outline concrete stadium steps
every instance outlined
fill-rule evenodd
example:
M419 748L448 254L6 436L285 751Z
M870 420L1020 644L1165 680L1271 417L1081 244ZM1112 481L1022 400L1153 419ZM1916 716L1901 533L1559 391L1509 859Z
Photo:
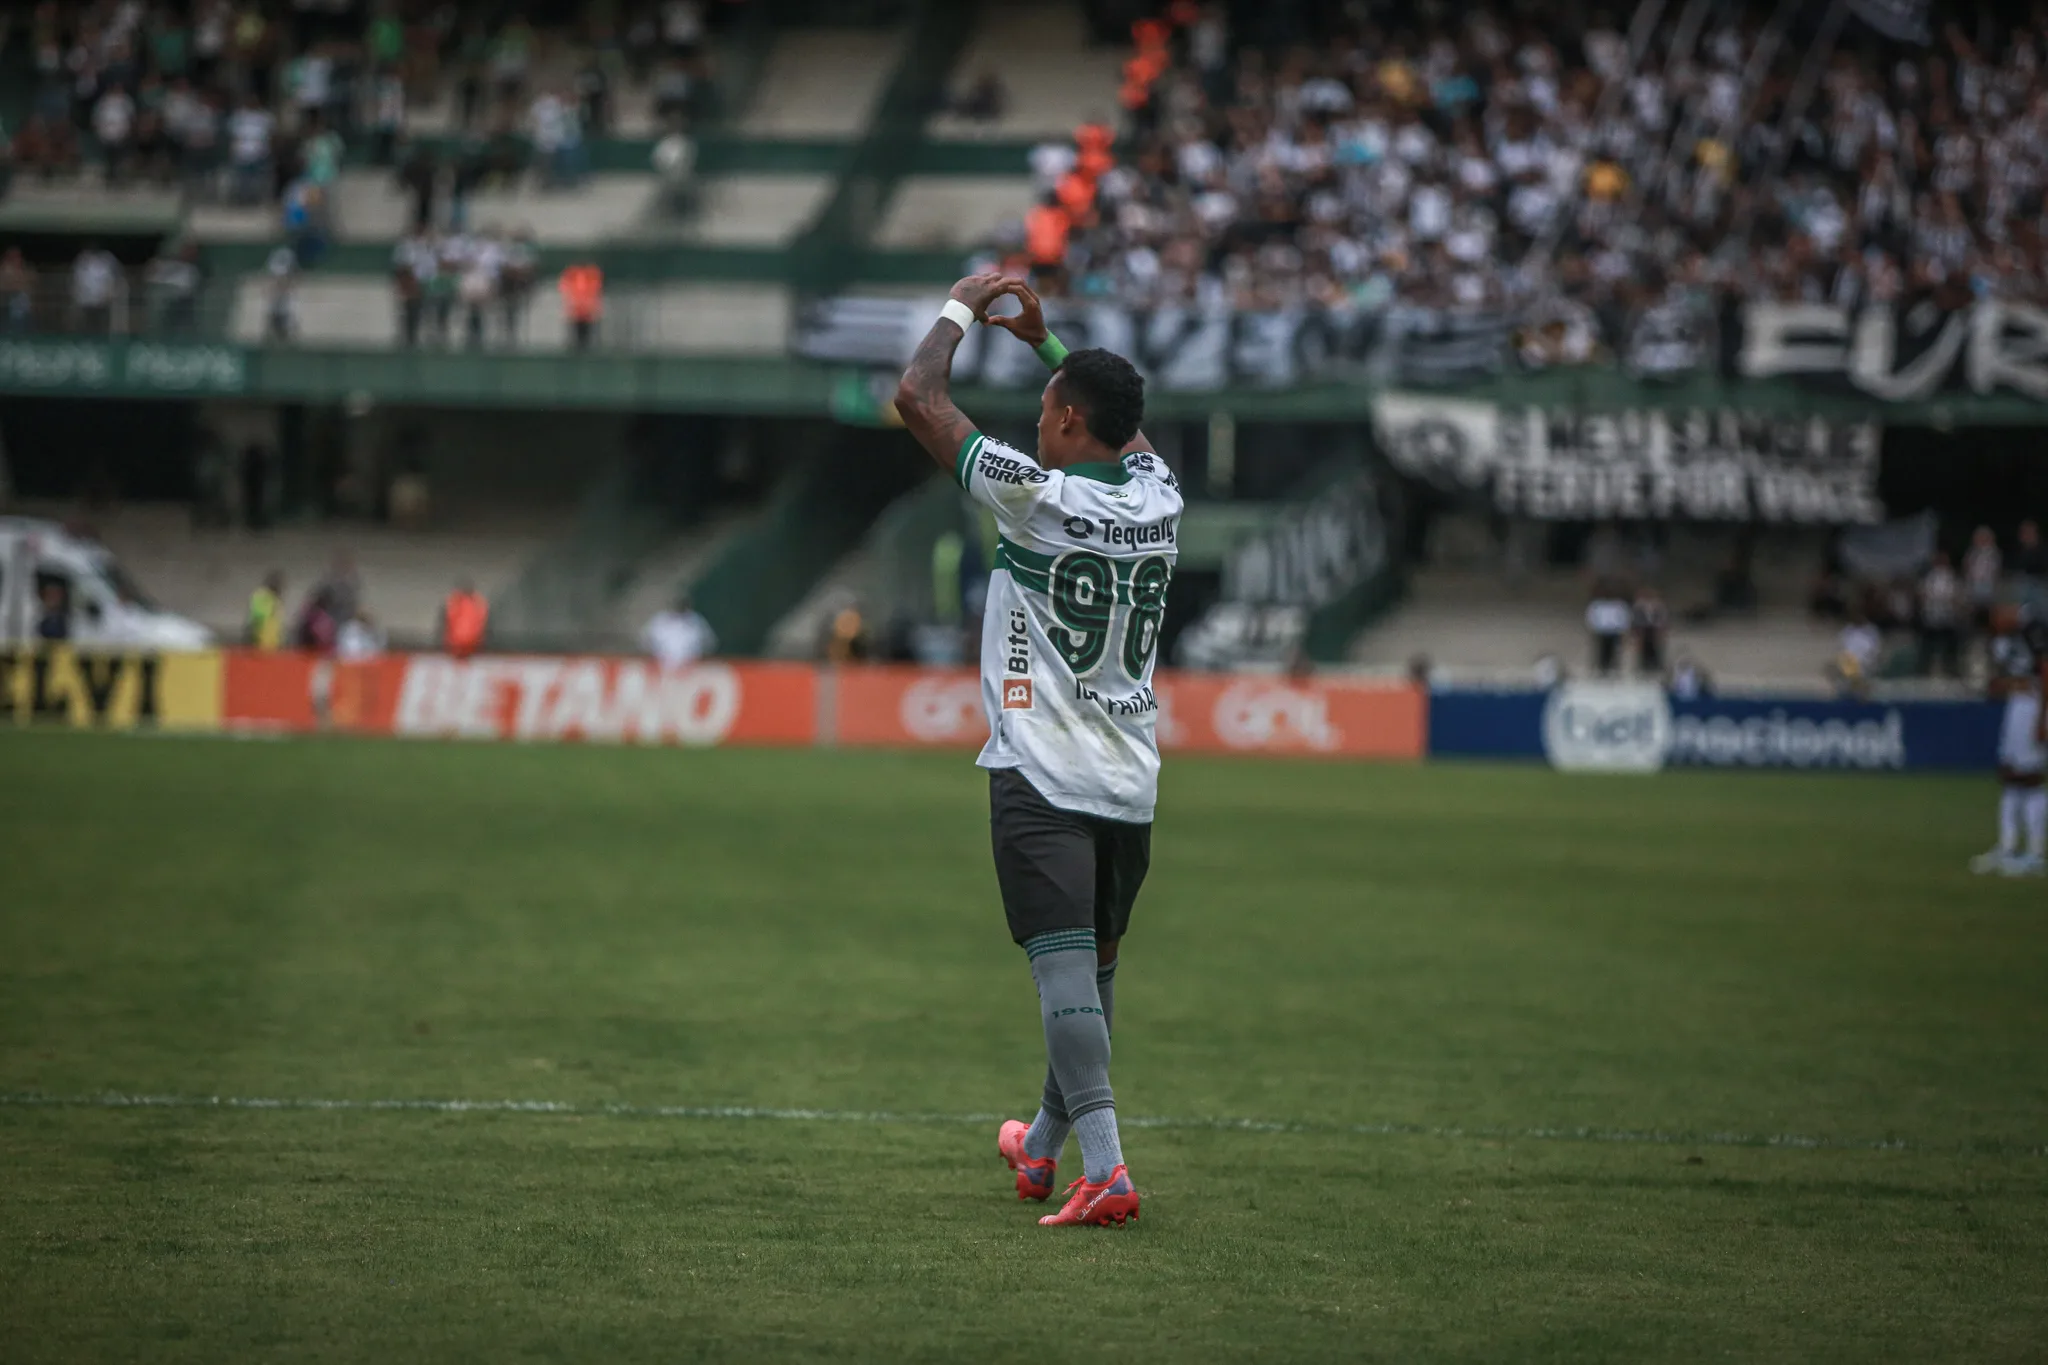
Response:
M876 230L874 244L883 248L955 248L964 251L988 242L1006 220L1019 223L1033 202L1033 182L1028 175L1010 176L915 176L900 183Z
M640 337L646 349L656 352L703 354L748 354L779 357L787 355L792 304L788 288L777 285L743 284L686 284L660 287L641 297L643 308Z
M230 642L238 640L250 593L272 569L287 575L286 608L293 613L342 551L353 555L362 584L364 606L394 643L424 644L433 638L441 602L456 582L469 578L487 593L515 578L522 565L559 530L557 519L541 513L508 514L470 529L410 532L370 525L284 526L263 534L193 530L183 507L133 506L91 518L98 533L140 584L166 608L201 621Z
M1355 641L1349 653L1352 663L1398 668L1419 654L1446 666L1506 670L1525 669L1544 654L1555 655L1572 673L1583 674L1590 665L1590 643L1584 624L1586 581L1582 575L1559 570L1505 583L1498 573L1460 570L1428 570L1414 576L1409 597ZM1810 619L1794 600L1775 601L1752 616L1730 616L1694 625L1683 620L1685 609L1706 599L1706 584L1681 582L1663 589L1673 620L1668 655L1687 652L1720 679L1816 679L1833 654L1838 627Z
M755 93L739 123L739 131L753 137L859 137L873 119L879 99L900 58L905 36L903 30L845 29L797 29L779 35L770 49Z
M615 244L670 244L718 247L782 247L794 240L815 216L831 192L832 177L813 173L735 173L706 176L695 186L696 207L685 221L668 216L659 209L660 187L653 174L601 173L572 192L543 192L530 186L473 196L468 220L476 227L531 228L542 248L595 248ZM409 199L380 171L345 171L339 179L336 200L337 241L345 245L391 246L410 231ZM197 206L189 214L186 227L202 244L282 241L275 207Z
M0 233L60 232L65 233L102 232L111 235L165 233L178 223L184 205L177 190L133 183L117 187L106 186L97 168L87 167L76 178L47 186L28 174L17 175L0 203Z
M183 225L185 233L202 244L282 241L280 214L275 205L241 206L222 204L196 204L187 211Z
M510 231L529 227L543 245L588 246L625 232L651 214L660 191L655 175L614 172L593 174L574 191L541 191L528 179L512 189L478 192L469 200L469 222L480 227L494 226ZM342 243L394 243L410 231L410 200L387 171L345 170L338 179L334 204L335 239ZM277 206L197 205L187 215L185 228L199 242L283 241Z
M624 231L649 213L660 190L652 170L645 174L601 173L591 175L571 191L541 190L530 176L509 190L479 191L468 202L468 221L477 227L531 228L539 241L552 244L593 244ZM344 171L338 180L335 207L337 238L342 241L394 241L408 232L410 200L390 175L375 171Z
M791 304L787 287L773 284L684 283L614 293L608 300L599 342L655 354L748 354L780 357L787 351ZM295 295L298 345L388 349L399 334L399 310L390 280L375 276L313 276L302 279ZM569 327L551 284L543 280L525 314L518 351L560 351L570 347ZM267 277L250 275L238 283L228 329L232 339L253 344L264 340L268 303ZM497 316L489 319L486 346L505 349ZM449 345L461 346L464 309L456 308Z
M747 246L780 247L789 245L817 215L833 189L832 177L813 174L740 174L707 176L695 186L696 210L685 224L657 229L662 239L707 246Z
M803 660L820 658L832 619L846 606L864 607L862 588L873 572L869 556L864 549L855 549L836 563L770 631L762 651L770 658ZM870 619L866 624L871 633L881 627L884 622Z
M1064 137L1083 121L1118 122L1117 96L1126 52L1117 46L1091 46L1080 6L1064 3L1005 3L988 6L984 19L955 68L948 89L959 90L988 69L1000 74L1008 101L1003 118L985 123L943 114L933 117L927 133L936 139L969 140L1038 139Z
M614 629L624 638L637 641L639 631L650 617L675 601L679 593L694 583L708 565L750 524L751 511L738 511L717 516L676 535L642 561L641 568L613 611Z
M612 118L606 135L617 137L647 137L657 130L651 85L637 85L629 80L616 84L611 92ZM440 136L460 133L454 82L446 79L429 99L412 101L406 109L405 129L409 136ZM548 50L538 55L530 68L528 89L536 92L546 86L574 88L578 68L572 52Z

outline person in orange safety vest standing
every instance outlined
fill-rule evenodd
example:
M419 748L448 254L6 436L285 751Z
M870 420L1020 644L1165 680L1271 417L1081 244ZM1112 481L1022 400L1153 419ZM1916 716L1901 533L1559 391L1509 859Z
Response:
M595 263L570 264L559 278L559 288L573 336L575 350L588 350L602 311L603 274Z
M448 655L464 660L477 652L483 642L487 626L489 609L487 600L471 583L464 581L444 601L441 617L441 647Z

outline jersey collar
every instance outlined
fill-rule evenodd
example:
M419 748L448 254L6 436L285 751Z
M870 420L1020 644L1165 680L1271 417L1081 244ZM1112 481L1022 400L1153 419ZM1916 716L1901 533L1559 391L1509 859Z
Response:
M1112 485L1120 485L1130 482L1132 475L1121 461L1101 461L1074 464L1065 467L1063 471L1066 475L1084 478Z

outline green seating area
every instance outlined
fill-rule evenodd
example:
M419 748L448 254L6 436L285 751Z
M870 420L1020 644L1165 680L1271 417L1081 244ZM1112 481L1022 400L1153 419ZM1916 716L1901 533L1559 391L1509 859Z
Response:
M717 119L691 133L695 161L686 191L673 202L655 170L655 136L599 136L584 146L584 171L615 191L644 180L647 209L618 209L592 233L563 227L584 204L581 189L541 192L523 168L496 181L497 200L471 209L470 224L510 230L542 217L533 239L543 290L569 263L594 262L604 273L607 289L694 283L780 287L791 300L827 286L942 287L962 271L977 231L970 226L937 241L931 232L896 232L885 245L875 232L899 184L914 177L1028 183L1029 138L933 136L926 124L985 8L978 0L915 0L912 4L777 4L774 29L758 24L732 39L732 83ZM14 233L42 239L41 288L56 289L79 243L108 237L141 288L141 266L168 241L196 241L212 295L230 300L199 312L214 323L200 338L251 344L263 339L233 325L236 297L262 292L275 251L289 239L275 205L241 207L192 201L176 188L104 185L90 164L81 177L51 185L23 176L0 200L0 246ZM359 320L336 333L321 325L320 303L346 278L387 288L409 215L393 167L377 165L369 138L349 145L328 195L328 241L302 272L300 323L306 345L364 333ZM768 119L751 118L746 102L764 82L804 85L806 67L777 62L777 43L816 63L838 34L868 34L865 49L892 54L890 67L867 76L874 103L828 135L788 116L786 98ZM446 169L473 144L458 132L410 130L397 155L422 148ZM0 105L20 105L20 73L0 69ZM496 364L496 356L463 358L463 364Z

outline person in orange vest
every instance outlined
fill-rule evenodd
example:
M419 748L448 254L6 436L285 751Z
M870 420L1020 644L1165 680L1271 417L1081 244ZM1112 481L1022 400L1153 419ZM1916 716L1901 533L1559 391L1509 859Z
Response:
M1096 197L1096 182L1077 169L1062 177L1056 185L1054 192L1070 223L1085 227L1091 225Z
M1026 214L1025 223L1026 252L1033 267L1042 270L1055 270L1064 263L1072 220L1055 195L1049 194Z
M458 659L465 659L476 653L483 643L488 621L488 602L472 583L463 580L444 601L440 621L441 647L446 653Z
M559 287L573 335L575 348L580 351L588 350L598 320L602 312L603 275L600 268L594 263L578 263L566 267L559 278Z

